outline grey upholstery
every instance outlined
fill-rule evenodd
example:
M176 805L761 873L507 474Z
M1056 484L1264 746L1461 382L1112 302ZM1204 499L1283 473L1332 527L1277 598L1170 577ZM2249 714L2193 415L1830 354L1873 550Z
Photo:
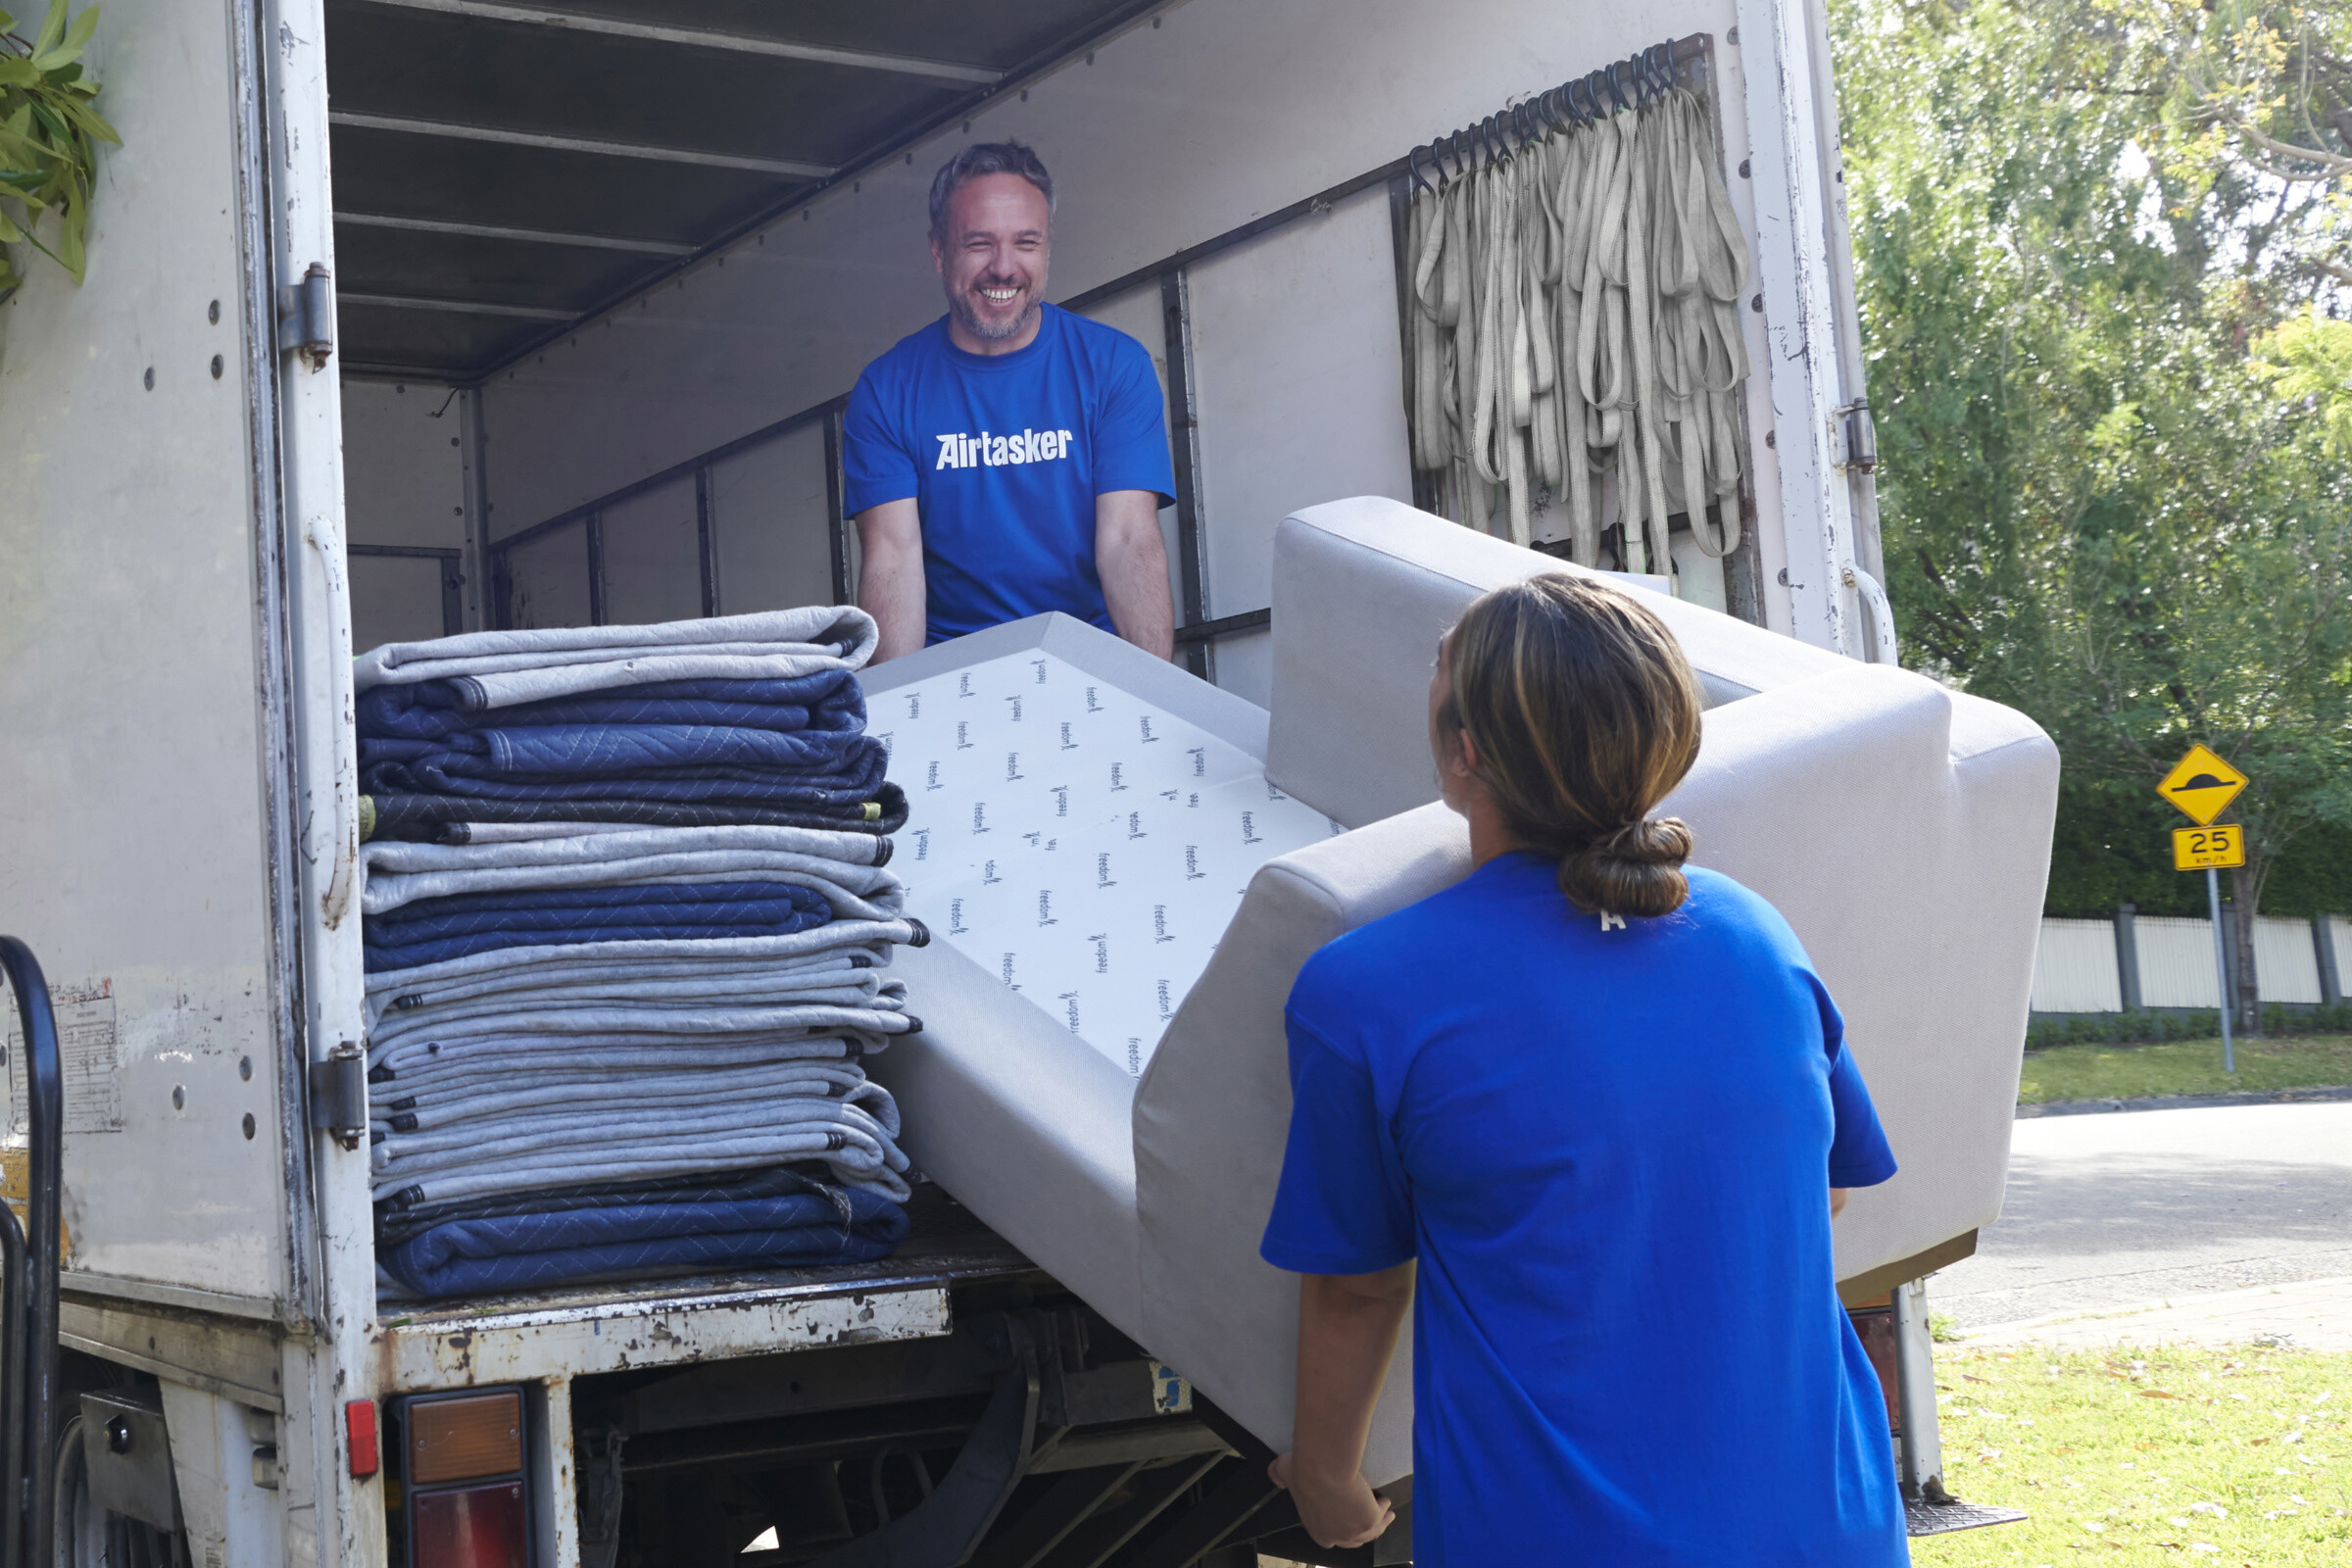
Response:
M1010 996L977 965L938 947L900 956L927 1033L893 1048L879 1072L902 1101L908 1152L954 1194L1271 1445L1289 1443L1296 1282L1256 1259L1290 1111L1280 1008L1299 965L1322 942L1446 886L1467 871L1466 831L1434 798L1423 697L1438 635L1478 592L1532 573L1576 569L1370 497L1308 510L1283 521L1276 542L1274 703L1266 755L1274 783L1357 829L1265 864L1132 1095L1115 1068ZM1652 596L1698 669L1710 702L1699 763L1667 808L1692 824L1698 859L1771 898L1804 941L1846 1015L1849 1037L1903 1168L1891 1183L1856 1195L1837 1230L1841 1279L1912 1255L1993 1220L1999 1207L2057 779L2055 749L2023 716L1896 670L1855 664L1705 611ZM1377 1420L1365 1472L1378 1483L1409 1470L1409 1368L1400 1354ZM1092 658L1072 637L1063 657Z

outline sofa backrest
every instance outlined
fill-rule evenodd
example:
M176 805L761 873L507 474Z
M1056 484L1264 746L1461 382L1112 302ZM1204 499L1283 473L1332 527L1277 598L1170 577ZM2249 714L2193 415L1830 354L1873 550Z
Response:
M2028 719L1906 672L1844 661L1672 600L1657 599L1712 699L1697 765L1665 808L1692 825L1698 861L1754 887L1788 916L1846 1015L1849 1039L1903 1168L1892 1183L1857 1195L1837 1229L1840 1280L1911 1258L1991 1221L1999 1209L2056 787L2055 749ZM1282 1006L1299 966L1323 942L1447 886L1468 870L1467 831L1435 798L1421 714L1436 636L1485 588L1562 565L1388 502L1349 502L1296 514L1278 532L1270 777L1357 830L1271 861L1256 874L1213 960L1179 1010L1136 1092L1134 1129L1144 1341L1268 1443L1288 1446L1294 1371L1296 1282L1257 1259L1290 1115ZM1402 1354L1382 1400L1365 1470L1378 1483L1409 1470L1410 1383Z

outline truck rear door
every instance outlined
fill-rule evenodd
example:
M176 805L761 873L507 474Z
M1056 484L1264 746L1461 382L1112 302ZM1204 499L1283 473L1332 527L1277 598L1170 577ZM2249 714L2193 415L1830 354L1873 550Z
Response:
M322 82L297 91L320 34L316 6L262 9L251 0L110 0L85 63L122 145L101 150L84 282L18 246L24 285L0 316L0 927L29 942L51 978L66 1060L66 1289L297 1325L320 1305L302 1077L322 1009L349 1008L316 973L343 943L358 967L349 764L304 755L297 705L329 696L334 666L316 658L341 604L333 376L280 342L331 340L331 308L306 319L288 286L314 262L328 268ZM23 1099L11 1082L9 1147L24 1148ZM302 122L302 91L318 95L316 127Z

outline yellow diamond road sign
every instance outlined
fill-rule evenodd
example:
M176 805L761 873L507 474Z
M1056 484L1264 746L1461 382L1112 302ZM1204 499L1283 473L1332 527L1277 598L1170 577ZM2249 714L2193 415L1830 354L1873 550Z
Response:
M2201 743L2191 748L2156 787L2159 794L2200 826L2208 824L2225 809L2248 782L2248 778Z

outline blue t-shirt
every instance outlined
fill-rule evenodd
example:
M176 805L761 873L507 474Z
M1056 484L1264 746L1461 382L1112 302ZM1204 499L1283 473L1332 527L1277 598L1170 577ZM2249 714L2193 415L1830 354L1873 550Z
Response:
M1416 1258L1414 1562L1426 1568L1543 1562L1892 1568L1909 1560L1883 1393L1835 1292L1828 1189L1884 1182L1895 1168L1831 1001L1792 932L1768 903L1727 877L1694 868L1683 909L1607 931L1565 902L1547 862L1518 853L1494 858L1458 885L1338 939L1308 960L1286 1009L1295 1102L1283 1173L1261 1252L1277 1268L1323 1274L1369 1274Z
M1013 353L993 357L969 354L952 343L945 317L904 339L865 368L851 396L844 426L845 508L852 516L886 502L914 497L920 510L931 643L1054 610L1113 631L1097 567L1095 499L1121 489L1151 491L1172 505L1173 478L1160 390L1149 352L1125 333L1046 304L1036 339Z

